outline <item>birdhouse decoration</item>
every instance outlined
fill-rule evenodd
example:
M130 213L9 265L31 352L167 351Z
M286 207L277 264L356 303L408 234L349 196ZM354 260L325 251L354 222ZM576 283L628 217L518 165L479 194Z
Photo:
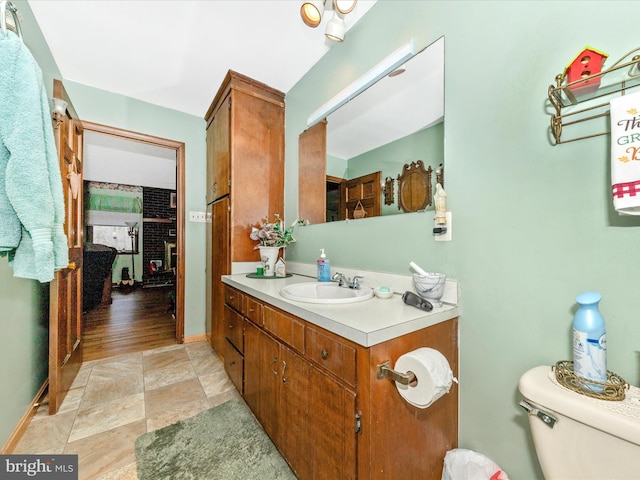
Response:
M591 77L593 75L601 72L604 63L608 56L608 54L587 46L566 66L563 75L567 80L568 84L583 79L587 79L568 88L575 96L591 93L597 90L600 86L601 80L601 76Z

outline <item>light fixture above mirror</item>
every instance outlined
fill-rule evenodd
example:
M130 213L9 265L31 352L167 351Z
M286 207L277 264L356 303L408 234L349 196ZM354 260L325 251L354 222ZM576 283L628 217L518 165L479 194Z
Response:
M321 23L325 10L325 3L329 2L328 10L333 9L333 16L327 24L325 32L325 36L334 41L340 42L344 40L346 30L346 26L343 17L353 11L358 0L306 0L301 7L300 12L303 22L310 27L315 28Z
M389 55L352 83L315 111L308 117L307 125L309 128L325 118L369 88L379 80L395 70L417 54L413 39Z

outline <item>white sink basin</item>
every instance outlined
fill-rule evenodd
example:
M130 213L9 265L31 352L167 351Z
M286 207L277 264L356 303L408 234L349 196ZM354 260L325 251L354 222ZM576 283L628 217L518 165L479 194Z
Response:
M288 285L280 289L280 295L285 298L292 300L309 303L328 304L341 304L359 302L367 300L373 297L374 293L372 288L364 286L360 286L358 290L339 286L335 283L323 282L308 282Z

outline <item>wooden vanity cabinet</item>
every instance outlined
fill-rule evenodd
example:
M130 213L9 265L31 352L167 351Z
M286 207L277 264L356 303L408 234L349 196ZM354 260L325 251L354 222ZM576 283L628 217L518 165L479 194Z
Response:
M220 356L224 356L226 349L224 330L224 300L221 276L231 273L232 262L259 262L259 254L254 248L256 242L249 238L251 227L265 218L273 222L275 214L284 214L284 94L262 83L233 71L229 70L205 116L207 146L206 197L211 223L207 225L207 247L206 291L207 295L206 332L212 346Z
M312 479L441 479L444 454L457 446L458 400L457 384L453 385L451 391L426 409L415 408L402 399L391 379L377 379L377 365L390 361L392 366L400 355L424 346L439 350L448 360L453 371L457 377L457 318L433 326L366 348L243 293L244 382L243 397L275 444L301 480ZM248 305L252 305L254 318L247 318ZM230 293L238 290L226 285Z

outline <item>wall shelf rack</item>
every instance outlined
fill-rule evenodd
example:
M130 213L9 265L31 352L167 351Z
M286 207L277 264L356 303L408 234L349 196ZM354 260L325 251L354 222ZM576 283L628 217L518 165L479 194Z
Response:
M550 85L548 91L548 98L555 111L552 115L551 120L550 132L554 145L576 141L603 135L608 135L610 130L601 131L598 126L597 133L588 133L588 125L582 129L576 128L578 135L571 138L562 138L563 130L585 122L595 124L594 120L609 116L609 101L616 96L623 95L630 90L640 86L640 53L640 48L636 48L625 55L607 69L573 82L563 84L564 77L562 73L556 76L556 85ZM601 86L594 92L578 96L573 93L574 88L596 77L600 78Z

